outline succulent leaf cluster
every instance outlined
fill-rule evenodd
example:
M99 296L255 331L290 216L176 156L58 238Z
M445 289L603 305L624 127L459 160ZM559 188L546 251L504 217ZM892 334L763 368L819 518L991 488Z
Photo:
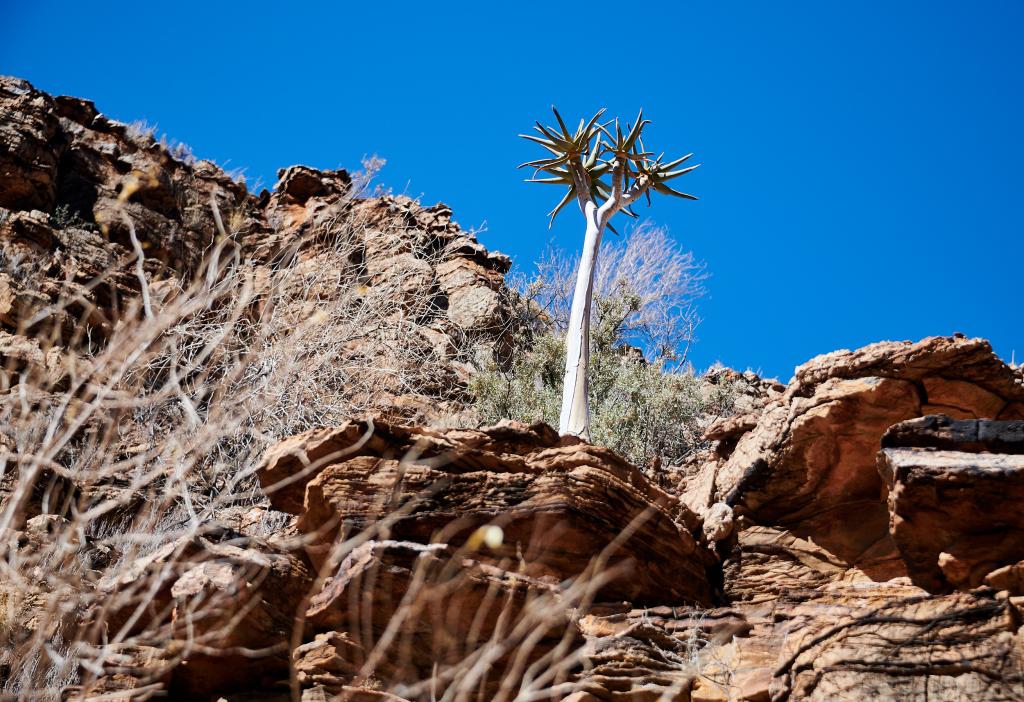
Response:
M549 215L551 224L564 207L578 197L579 184L588 189L591 199L611 199L616 167L621 169L621 193L626 193L635 187L642 190L650 205L650 191L695 200L695 196L676 190L665 183L696 169L696 165L680 168L693 154L666 162L663 153L656 157L644 148L642 131L651 121L643 118L642 109L633 124L626 123L625 134L618 119L604 123L599 122L605 111L601 109L588 120L581 119L576 131L570 131L556 108L552 106L558 127L544 125L537 121L534 128L538 134L522 134L518 136L539 144L550 153L543 158L523 163L518 167L535 169L534 176L526 181L531 182L565 186L567 191ZM636 217L636 213L627 206L621 209L627 216Z

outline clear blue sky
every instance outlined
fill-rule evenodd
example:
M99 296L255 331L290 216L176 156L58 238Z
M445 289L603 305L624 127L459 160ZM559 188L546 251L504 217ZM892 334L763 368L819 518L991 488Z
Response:
M911 339L957 331L989 338L1000 355L1024 357L1024 3L1019 0L876 2L504 3L414 3L28 2L0 0L0 72L27 78L43 90L89 97L107 114L125 121L143 118L222 166L245 168L248 180L272 185L277 168L291 164L357 168L362 157L374 152L389 160L381 181L397 190L450 204L464 228L487 225L481 240L528 267L553 236L568 248L580 246L579 213L567 209L551 232L546 227L554 190L525 184L515 166L536 153L517 136L556 104L570 116L602 108L631 117L641 105L653 120L648 144L672 153L695 152L703 167L683 180L700 202L661 199L643 212L706 262L711 275L693 360L701 368L716 360L788 379L794 366L819 353L883 339Z

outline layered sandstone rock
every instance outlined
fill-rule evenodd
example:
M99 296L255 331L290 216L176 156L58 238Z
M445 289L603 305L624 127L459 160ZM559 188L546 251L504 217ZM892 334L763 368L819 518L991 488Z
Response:
M746 526L740 531L736 546L725 562L725 583L734 608L749 623L749 631L732 642L736 648L753 647L763 655L753 670L726 667L726 672L742 673L762 683L757 693L740 699L802 700L859 699L911 700L922 699L1014 699L1024 688L1018 666L1021 660L1019 610L1006 595L991 590L947 596L933 595L901 578L879 582L818 546L777 528ZM726 685L704 699L731 699Z
M751 644L763 655L758 664L718 663L718 681L695 678L692 699L1012 699L1022 694L1019 608L1014 597L1019 590L1022 537L1018 518L1021 426L1018 418L1024 393L1020 373L999 360L983 340L939 336L913 344L888 342L820 357L799 368L792 383L761 410L713 424L707 434L714 442L699 473L684 486L683 500L707 518L724 504L733 507L737 534L715 548L722 554L725 596L750 629L723 649L724 661ZM757 687L721 684L741 672L745 679L761 681ZM921 416L940 409L948 416ZM954 587L967 592L943 596Z
M585 640L581 653L584 661L583 669L576 676L580 699L593 700L700 699L712 690L725 690L719 684L732 677L735 688L748 692L759 685L748 672L760 677L762 670L747 670L754 654L750 647L738 654L737 641L747 636L751 628L741 613L727 608L708 610L697 608L655 607L605 612L600 609L578 621L578 627ZM744 669L735 677L731 667Z
M1013 419L1024 406L1024 386L1019 375L994 355L985 340L935 336L917 343L881 342L853 352L844 351L818 357L798 368L794 380L780 397L769 402L754 424L733 419L712 428L708 435L718 441L715 454L709 457L684 499L698 511L720 500L759 523L782 526L827 548L846 563L860 567L873 576L884 579L907 573L889 534L884 484L875 467L882 436L891 425L946 407L960 416Z
M328 543L342 524L357 531L387 520L386 533L394 538L426 544L439 540L462 546L481 528L493 525L501 529L502 543L486 550L487 561L523 558L523 575L559 582L583 572L592 559L603 556L609 568L628 568L628 573L601 588L602 599L622 598L639 603L710 604L712 592L704 570L711 564L707 553L692 535L700 522L684 505L652 484L636 469L608 450L558 436L550 427L509 424L482 430L441 430L411 429L379 422L354 422L336 429L312 431L272 447L258 476L275 507L298 514L301 531L322 534ZM324 562L323 548L309 548L313 562Z
M709 447L655 483L613 453L537 425L443 430L408 425L410 419L435 416L468 376L474 353L501 353L511 321L503 278L510 262L459 228L446 206L423 207L406 197L365 196L359 177L300 166L281 170L275 191L253 195L211 163L186 159L138 130L105 118L86 100L45 95L23 81L0 77L0 388L6 417L66 415L76 456L111 451L115 471L83 481L62 460L31 451L32 433L14 421L0 422L0 514L20 514L0 536L11 578L0 578L0 679L46 669L53 699L320 700L548 699L578 702L1021 699L1024 526L1017 508L1024 494L1024 371L1002 364L985 341L956 336L883 343L821 356L801 366L788 386L724 368L709 372L707 389L721 383L738 390L735 413L708 426ZM139 520L141 506L196 475L168 474L132 493L132 482L161 440L161 425L115 392L106 424L91 412L95 352L142 311L142 291L159 314L216 250L261 293L238 312L246 320L274 318L266 343L304 324L323 337L331 314L387 301L344 343L280 348L247 376L260 395L295 393L317 428L301 433L256 418L246 435L217 445L223 462L241 469L240 445L264 455L254 482L223 503L185 504ZM319 355L328 367L362 361L361 372L343 377L374 420L325 412ZM105 499L116 507L83 527L60 516L84 513ZM310 378L280 371L288 354L299 354ZM185 443L152 463L177 468ZM38 479L12 499L22 470ZM204 484L193 496L206 501L221 487ZM136 518L129 540L117 530Z
M989 593L930 596L910 586L885 583L828 592L788 611L789 620L775 624L778 633L787 633L771 687L772 699L832 700L837 699L932 700L1018 700L1022 689L1019 614L1006 597Z
M330 576L305 612L314 629L363 633L367 649L401 616L408 643L401 661L388 658L376 663L391 680L420 680L434 665L472 659L479 629L492 630L505 618L525 624L532 640L522 650L534 661L559 644L573 628L570 612L582 602L626 600L638 604L709 605L713 598L707 570L715 565L709 551L692 535L699 532L699 520L675 499L649 483L642 473L607 450L559 437L548 427L509 424L478 431L410 429L377 421L312 432L285 441L268 451L259 479L276 507L298 514L300 531L321 536L306 549L309 558ZM624 638L598 643L594 628L585 626L572 638L594 639L587 657L594 671L578 679L579 685L594 691L607 683L602 660L623 647ZM688 673L673 673L671 655L642 679L623 680L610 686L643 689L676 686ZM386 540L363 543L336 565L329 546L343 537L382 524ZM318 669L324 688L336 691L356 678ZM353 610L351 603L366 598L373 602L372 610ZM500 672L511 663L503 652L493 665ZM366 665L366 653L352 652L352 665ZM631 639L644 639L634 626Z
M955 420L942 416L931 416L893 426L883 438L878 466L888 490L890 530L912 580L930 591L973 588L983 584L988 573L1024 558L1024 513L1020 508L1024 486L1024 421Z

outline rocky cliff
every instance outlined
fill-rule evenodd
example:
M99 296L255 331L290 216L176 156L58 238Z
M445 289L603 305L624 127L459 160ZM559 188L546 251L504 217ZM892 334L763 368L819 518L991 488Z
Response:
M508 257L488 251L453 221L451 210L442 204L426 208L403 196L364 197L363 184L344 171L318 171L300 165L281 170L273 191L253 195L210 161L180 160L148 131L107 119L86 99L48 96L22 80L1 78L0 89L0 321L6 334L0 347L29 360L41 339L52 360L78 351L84 335L93 345L107 339L128 312L125 303L141 294L140 267L155 298L178 292L202 270L209 270L213 252L251 270L259 284L285 265L295 273L274 285L303 287L288 298L290 324L318 312L315 303L348 288L376 305L373 316L390 318L401 331L399 344L382 329L354 338L339 354L380 353L373 363L398 365L408 383L368 387L360 406L412 416L419 410L436 415L438 401L448 400L465 377L474 352L493 350L510 321L503 276L511 265ZM49 359L51 374L60 372ZM416 374L427 365L432 372Z
M1024 698L1024 373L999 361L985 341L958 336L883 343L813 358L784 386L750 377L738 412L707 427L708 448L657 482L607 449L562 436L543 424L449 428L475 357L503 353L516 323L503 278L509 264L455 225L447 208L369 193L359 177L298 167L283 170L273 192L253 195L211 163L182 161L149 136L105 118L86 100L45 95L21 80L0 78L0 440L0 695L54 699L400 700L1008 700Z

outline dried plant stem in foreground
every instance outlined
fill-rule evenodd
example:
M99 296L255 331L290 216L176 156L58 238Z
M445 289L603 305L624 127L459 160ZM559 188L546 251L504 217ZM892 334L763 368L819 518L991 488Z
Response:
M381 393L431 395L441 401L462 392L435 358L431 341L416 338L414 321L430 313L429 302L402 293L419 270L397 267L378 280L360 264L358 218L337 218L270 267L244 260L231 232L223 231L191 280L154 279L141 264L142 246L136 245L121 264L136 276L140 295L124 304L108 339L92 344L87 320L70 336L48 320L83 303L72 294L29 318L35 338L46 338L66 372L56 379L44 366L8 358L0 404L0 535L0 581L4 582L0 655L4 692L26 699L147 699L170 687L173 694L187 694L180 667L187 659L194 678L206 663L244 671L280 664L295 699L312 681L301 682L310 608L346 562L360 585L348 590L346 635L353 637L352 668L337 689L343 699L354 686L378 686L410 699L544 699L570 690L581 659L572 621L585 612L600 586L618 574L597 557L586 572L555 589L522 573L522 561L482 564L468 544L439 533L430 544L405 544L389 539L388 529L424 496L410 495L369 527L338 536L318 571L309 571L304 550L319 545L317 534L298 534L288 515L270 509L254 474L271 443L316 426L330 426L378 407ZM409 581L393 583L397 601L392 612L367 598L379 578L388 576L393 551L408 560ZM402 665L404 651L427 647L437 664L428 672ZM473 611L470 637L457 640L443 634L458 611ZM424 625L438 633L435 640L422 640Z

